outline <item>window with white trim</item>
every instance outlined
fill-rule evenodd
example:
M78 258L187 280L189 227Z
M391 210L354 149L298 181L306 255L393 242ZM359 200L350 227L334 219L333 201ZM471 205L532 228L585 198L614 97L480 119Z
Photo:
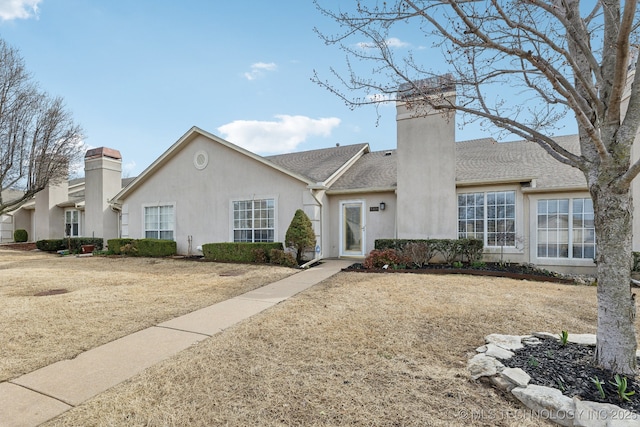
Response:
M259 199L255 200L233 201L233 242L274 242L275 236L275 203L274 199Z
M458 194L458 238L475 238L483 240L485 246L492 247L515 247L516 236L515 227L515 191L496 191L492 192L483 192Z
M544 258L593 259L596 251L593 203L590 198L566 199L545 199L537 201L537 257Z
M148 206L144 207L144 222L145 238L161 239L170 240L174 240L174 205L163 205L161 206Z
M65 236L72 237L78 237L80 232L79 221L79 210L65 210Z

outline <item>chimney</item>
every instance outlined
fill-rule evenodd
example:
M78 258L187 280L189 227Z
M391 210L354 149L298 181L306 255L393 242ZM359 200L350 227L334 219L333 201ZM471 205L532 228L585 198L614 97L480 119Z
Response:
M397 118L397 238L457 238L457 202L455 178L456 170L455 141L455 111L437 110L433 106L455 103L455 84L451 75L443 75L399 86L396 104Z
M68 178L63 179L53 180L48 183L46 187L35 195L35 201L34 236L30 238L35 241L43 239L58 239L63 238L65 234L64 225L64 210L56 206L69 200L68 189Z
M121 180L122 160L120 152L111 148L101 147L86 151L85 157L85 217L84 236L100 238L106 239L118 238L118 214L110 209L108 201L121 190Z

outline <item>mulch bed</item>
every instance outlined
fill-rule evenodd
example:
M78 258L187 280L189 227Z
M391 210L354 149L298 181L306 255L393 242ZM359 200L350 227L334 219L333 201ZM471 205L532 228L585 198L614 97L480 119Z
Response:
M627 391L635 391L635 395L629 396L630 402L621 399L618 395L616 386L612 385L610 381L614 382L614 376L608 371L598 368L594 363L594 355L595 347L570 343L563 346L559 340L551 339L542 339L541 344L527 345L521 349L514 351L515 355L510 359L500 361L506 366L514 368L520 368L531 376L530 384L550 387L558 389L565 395L569 397L577 396L582 400L613 404L640 415L640 385L631 378L627 378ZM602 386L606 398L602 398L596 386L592 380L596 378L603 382Z
M488 263L483 267L474 268L470 267L456 268L452 266L443 264L431 264L422 268L396 269L391 268L387 269L365 269L361 263L356 263L342 271L374 273L404 273L427 274L463 274L480 276L503 277L516 279L568 284L574 284L575 280L570 278L562 277L546 270L536 269L530 266L517 264L507 265L503 265Z

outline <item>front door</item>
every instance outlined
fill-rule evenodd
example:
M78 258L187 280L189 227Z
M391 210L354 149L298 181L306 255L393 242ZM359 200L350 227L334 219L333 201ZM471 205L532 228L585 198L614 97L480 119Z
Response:
M344 201L340 203L340 232L341 236L340 253L341 256L364 256L365 246L365 230L364 201Z

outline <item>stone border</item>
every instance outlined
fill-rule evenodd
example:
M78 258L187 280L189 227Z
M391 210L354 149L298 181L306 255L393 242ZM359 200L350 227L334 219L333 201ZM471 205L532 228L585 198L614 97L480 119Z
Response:
M576 397L572 398L563 395L560 390L548 387L529 384L530 376L523 370L519 368L507 368L499 361L511 358L515 354L511 351L523 348L525 344L534 345L540 342L539 338L551 338L560 339L556 335L545 333L536 333L525 336L492 334L485 337L486 344L476 349L477 354L470 358L467 364L467 368L473 380L477 380L483 377L488 378L491 384L500 390L512 395L542 418L563 426L595 427L606 426L618 427L629 426L640 426L640 415L621 408L615 405L581 400ZM579 344L595 346L596 338L594 334L570 334L567 341Z

